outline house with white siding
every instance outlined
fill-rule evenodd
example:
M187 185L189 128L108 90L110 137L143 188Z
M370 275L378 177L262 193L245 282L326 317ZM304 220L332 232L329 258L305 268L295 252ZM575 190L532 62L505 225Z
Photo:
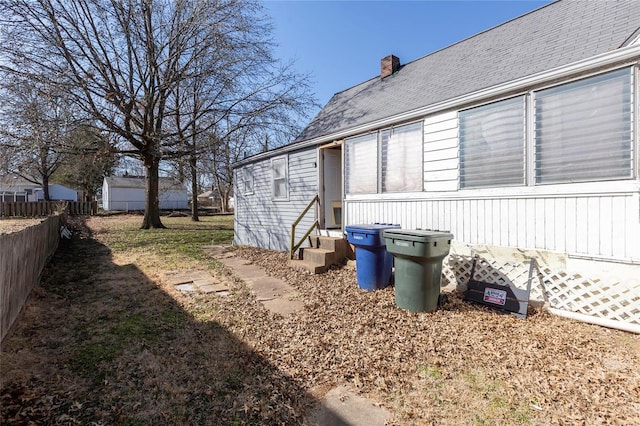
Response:
M102 192L102 197L103 209L106 211L136 211L145 209L146 192L145 191L145 178L138 176L123 176L121 177L105 177L103 181ZM189 208L189 197L185 186L170 178L159 177L159 192L158 196L159 206L160 210L180 210Z
M291 225L309 202L318 194L317 218L321 229L343 230L346 225L380 222L400 224L403 228L448 230L454 235L457 250L488 247L497 252L533 252L569 270L585 270L594 265L598 271L615 271L636 282L640 277L640 193L639 118L640 8L637 1L599 2L557 1L404 65L393 54L381 60L381 74L334 95L296 140L286 146L252 156L235 164L235 244L290 251ZM307 214L295 232L295 239L301 238L317 217Z

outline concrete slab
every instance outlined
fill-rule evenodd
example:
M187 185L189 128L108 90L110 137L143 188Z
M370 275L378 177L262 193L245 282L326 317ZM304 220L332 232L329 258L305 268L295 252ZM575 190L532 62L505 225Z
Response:
M195 285L188 283L190 284L182 284L176 285L176 289L183 292L194 292L198 291L198 289Z
M279 279L267 276L263 276L252 281L251 288L259 300L268 300L276 297L283 296L293 291L293 288Z
M167 281L172 285L176 285L193 282L193 280L188 272L181 271L179 272L168 272L164 274Z
M347 386L343 385L330 390L325 396L319 407L317 407L308 415L307 423L311 425L334 426L341 426L345 425L354 426L384 426L391 416L391 413L385 409L377 405L371 400L361 397L352 392Z
M229 267L234 268L240 266L250 265L251 261L244 259L236 257L229 257L227 258L222 258L218 259L219 261Z
M203 278L205 279L199 278L197 278L193 280L193 283L198 286L213 285L217 283L219 281L214 280L213 277L208 277L210 278Z
M204 292L205 293L213 293L225 291L228 291L229 289L227 285L222 283L218 283L218 284L205 285L199 286L200 290Z

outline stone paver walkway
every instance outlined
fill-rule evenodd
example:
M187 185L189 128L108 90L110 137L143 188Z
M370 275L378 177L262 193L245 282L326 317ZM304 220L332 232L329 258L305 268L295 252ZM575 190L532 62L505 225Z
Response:
M305 419L305 423L310 425L327 426L383 426L391 416L389 412L372 401L355 394L345 385L329 390L317 405L311 409ZM299 293L291 286L280 279L268 276L264 270L245 259L236 256L233 251L228 251L228 246L213 246L205 248L208 253L234 271L237 276L246 282L261 303L272 312L286 316L303 308L303 304L299 299Z
M214 246L204 249L215 258L233 270L238 277L245 281L256 297L266 308L275 313L286 316L301 309L304 305L299 299L299 293L290 285L280 279L268 276L263 269L253 264L248 260L237 257L233 251L225 251L225 246Z

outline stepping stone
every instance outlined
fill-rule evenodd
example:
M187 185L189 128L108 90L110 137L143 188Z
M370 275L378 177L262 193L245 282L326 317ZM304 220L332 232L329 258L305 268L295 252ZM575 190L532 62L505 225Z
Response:
M197 291L197 287L195 285L191 284L180 284L175 286L177 290L184 292L195 292Z
M251 288L259 301L268 300L291 293L293 290L291 286L278 279L266 276L262 276L264 277L258 278L251 283Z
M208 284L199 286L200 290L204 292L205 293L216 293L226 291L228 292L229 289L227 285L222 283L217 283L213 284Z
M347 386L342 385L330 390L325 396L319 407L316 408L310 415L307 423L312 425L333 426L341 426L345 425L360 426L384 426L391 416L391 413L385 409L377 405L372 401L352 393Z

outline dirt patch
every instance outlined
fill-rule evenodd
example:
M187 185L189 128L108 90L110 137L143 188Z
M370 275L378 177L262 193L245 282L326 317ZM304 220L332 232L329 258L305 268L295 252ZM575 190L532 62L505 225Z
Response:
M466 302L453 292L442 309L428 315L406 312L395 307L392 287L369 293L357 288L354 269L336 268L322 275L310 275L290 269L286 254L242 247L235 252L296 289L304 308L285 317L269 312L240 280L213 259L181 257L170 250L180 242L168 240L173 234L184 240L192 231L159 231L157 235L136 233L122 218L91 219L91 228L74 227L73 241L63 241L0 359L1 379L0 423L24 423L283 424L301 424L309 408L315 406L325 391L344 384L358 394L380 402L391 414L390 424L640 424L640 336L564 319L536 310L524 321ZM197 269L225 278L231 293L225 298L203 293L182 293L162 277L166 271ZM197 236L208 231L205 224L197 224ZM196 251L182 250L188 255L196 256ZM175 227L189 228L185 221Z

